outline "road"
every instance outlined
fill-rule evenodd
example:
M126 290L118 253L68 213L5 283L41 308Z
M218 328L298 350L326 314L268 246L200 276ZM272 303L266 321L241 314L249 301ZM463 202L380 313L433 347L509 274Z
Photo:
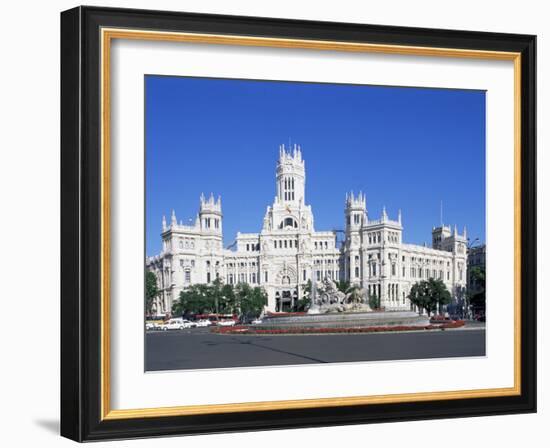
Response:
M146 371L239 367L308 364L317 363L420 359L448 357L485 356L485 328L473 328L439 331L422 331L401 333L326 335L226 335L214 334L203 328L162 332L153 331L146 334Z

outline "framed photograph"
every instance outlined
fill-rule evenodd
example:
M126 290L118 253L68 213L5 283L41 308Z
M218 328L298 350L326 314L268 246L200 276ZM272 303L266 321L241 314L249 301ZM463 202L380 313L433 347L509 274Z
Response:
M62 222L61 435L81 441L536 412L536 283L535 36L88 7L80 7L61 13L61 120Z

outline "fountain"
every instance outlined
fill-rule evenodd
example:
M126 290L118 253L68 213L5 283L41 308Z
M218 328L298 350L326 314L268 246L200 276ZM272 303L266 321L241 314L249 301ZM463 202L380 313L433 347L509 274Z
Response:
M339 291L334 281L326 278L321 282L313 281L310 294L311 302L307 313L301 315L283 316L267 316L258 327L264 329L307 328L347 328L366 327L425 326L429 325L428 317L412 311L378 311L372 310L365 300L366 295L364 290L357 287L346 293Z

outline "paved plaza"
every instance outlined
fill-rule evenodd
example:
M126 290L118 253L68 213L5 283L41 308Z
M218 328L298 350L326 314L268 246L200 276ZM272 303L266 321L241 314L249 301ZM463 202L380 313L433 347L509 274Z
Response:
M211 333L208 328L199 328L167 332L153 331L146 334L146 371L285 365L345 362L443 358L485 355L485 326L471 324L462 329L392 333L325 335L224 335Z

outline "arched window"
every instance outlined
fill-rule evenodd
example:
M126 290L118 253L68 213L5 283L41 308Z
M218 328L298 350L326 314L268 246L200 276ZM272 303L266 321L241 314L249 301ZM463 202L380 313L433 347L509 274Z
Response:
M280 229L291 228L298 228L298 226L297 222L294 218L290 217L286 217L281 223L279 227Z

